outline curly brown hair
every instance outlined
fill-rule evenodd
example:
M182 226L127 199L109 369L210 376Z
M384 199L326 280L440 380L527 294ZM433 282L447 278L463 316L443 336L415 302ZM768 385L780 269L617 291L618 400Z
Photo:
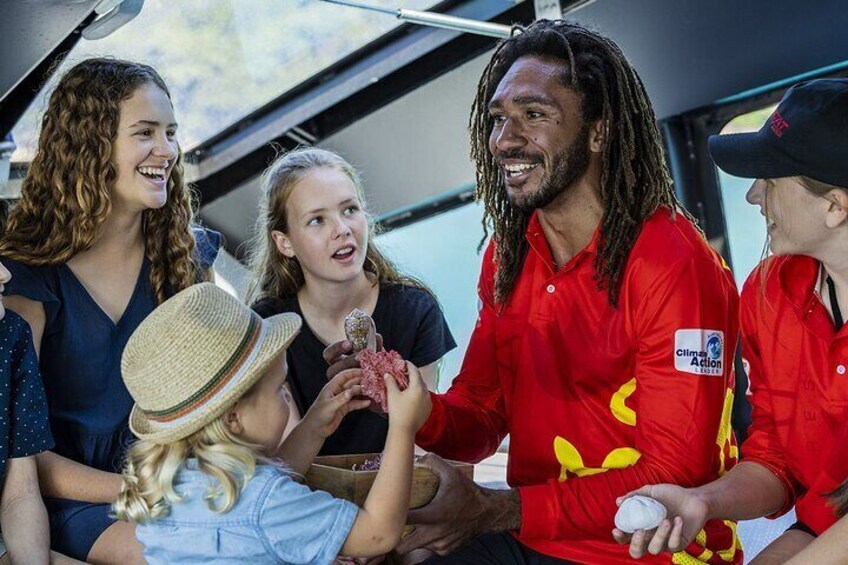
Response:
M75 255L92 247L112 209L111 193L119 172L112 160L113 142L117 135L121 103L130 98L140 87L151 83L162 89L170 99L170 93L161 77L152 67L143 64L107 58L92 58L79 63L64 74L52 93L43 118L37 151L22 185L21 200L10 210L0 243L0 255L34 266L63 264ZM193 260L195 241L190 227L193 219L193 198L184 181L180 154L169 177L167 200L163 208L143 211L142 228L146 254L150 262L150 281L157 303L204 277Z
M268 299L277 301L295 296L305 282L302 268L297 258L290 258L278 253L271 235L272 229L288 234L287 202L295 185L312 170L318 168L331 168L342 172L353 182L359 201L364 205L362 182L358 171L343 158L334 152L317 148L300 148L279 156L264 173L262 179L263 199L260 206L250 260L252 279L248 294L248 303ZM373 274L380 283L389 282L418 288L431 292L426 286L415 278L402 274L374 243L375 227L369 216L369 231L364 269Z
M609 127L602 159L601 196L604 206L598 253L595 260L596 278L599 290L607 290L611 306L616 306L624 269L630 252L646 220L661 206L681 212L694 223L694 219L682 208L674 193L654 112L642 82L621 51L611 40L577 24L561 20L540 20L525 28L518 28L513 36L500 42L480 79L469 122L472 137L471 154L476 163L477 197L484 205L483 225L485 234L492 228L496 256L495 301L502 304L506 302L516 282L528 250L525 233L531 214L511 205L503 189L502 170L487 147L493 126L488 106L500 82L516 60L525 56L554 57L564 63L563 83L580 95L583 125L602 119Z

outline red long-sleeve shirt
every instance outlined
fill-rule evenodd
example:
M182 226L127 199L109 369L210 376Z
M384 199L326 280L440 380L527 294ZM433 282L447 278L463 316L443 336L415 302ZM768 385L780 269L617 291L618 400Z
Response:
M848 325L837 333L827 312L817 295L820 265L815 259L804 256L770 257L750 275L743 288L741 303L743 355L749 377L752 420L748 438L742 448L744 460L756 462L770 469L783 483L787 496L781 514L797 503L796 511L798 518L820 533L837 519L832 510L818 494L807 494L813 484L818 483L817 493L838 485L844 477L820 477L832 451L834 470L839 467L839 451L844 452L844 443L839 445L836 440L844 426L848 399Z
M644 224L625 269L618 308L611 308L607 293L597 290L594 262L599 236L558 271L536 215L532 217L525 236L531 246L511 296L502 310L493 300L495 266L492 246L486 250L479 287L481 310L461 370L448 393L433 396L433 413L418 435L418 444L443 456L477 462L495 451L507 433L511 435L507 475L509 484L519 489L522 511L519 541L544 554L585 563L632 563L626 546L619 546L611 537L617 497L646 484L670 482L692 487L714 479L734 464L736 451L729 422L732 399L732 368L737 332L738 301L735 286L725 265L688 220L661 208ZM713 563L741 561L733 523L716 522L687 550L692 557ZM670 563L671 556L646 556L643 562Z
M835 523L839 518L836 513L835 502L830 495L834 490L848 480L848 452L845 448L848 443L848 426L844 426L829 456L824 458L822 468L804 496L799 499L796 504L796 516L819 535Z

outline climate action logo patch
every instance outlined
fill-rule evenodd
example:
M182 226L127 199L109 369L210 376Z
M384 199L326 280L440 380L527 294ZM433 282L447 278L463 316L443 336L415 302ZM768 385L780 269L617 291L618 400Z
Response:
M724 340L723 331L704 329L683 329L675 331L674 359L675 370L700 375L722 376L724 372L723 367Z

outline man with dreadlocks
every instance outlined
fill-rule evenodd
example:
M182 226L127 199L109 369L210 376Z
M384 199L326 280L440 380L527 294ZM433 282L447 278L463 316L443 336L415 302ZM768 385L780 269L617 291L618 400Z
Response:
M471 114L472 153L477 165L478 197L486 207L484 224L493 227L492 240L485 253L479 286L480 314L460 373L447 393L432 396L432 413L416 438L420 446L449 458L476 462L494 453L508 433L511 439L507 475L510 491L481 489L432 456L428 462L441 479L440 491L429 506L409 513L416 530L399 547L400 552L424 546L449 557L431 559L436 563L630 563L627 550L611 537L617 498L646 483L702 484L719 476L735 463L736 449L729 424L732 401L732 362L736 347L738 301L733 277L674 196L652 108L640 80L615 43L576 24L541 20L501 43L483 74ZM647 555L650 563L741 563L734 523L711 522L687 549L674 557Z

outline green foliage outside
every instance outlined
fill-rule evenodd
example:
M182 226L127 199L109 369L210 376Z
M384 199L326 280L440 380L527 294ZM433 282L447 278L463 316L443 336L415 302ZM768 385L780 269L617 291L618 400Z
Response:
M749 113L738 116L731 120L721 131L722 134L743 133L758 131L778 105L775 104Z
M56 76L80 60L93 56L109 56L151 64L163 76L171 91L180 128L179 137L183 147L189 149L343 57L389 31L401 22L389 15L335 5L314 0L147 0L140 15L110 36L94 42L81 39L60 68ZM11 158L15 161L29 161L36 149L40 117L53 81L50 81L12 132L19 149ZM392 8L428 9L437 0L369 0L371 5Z

